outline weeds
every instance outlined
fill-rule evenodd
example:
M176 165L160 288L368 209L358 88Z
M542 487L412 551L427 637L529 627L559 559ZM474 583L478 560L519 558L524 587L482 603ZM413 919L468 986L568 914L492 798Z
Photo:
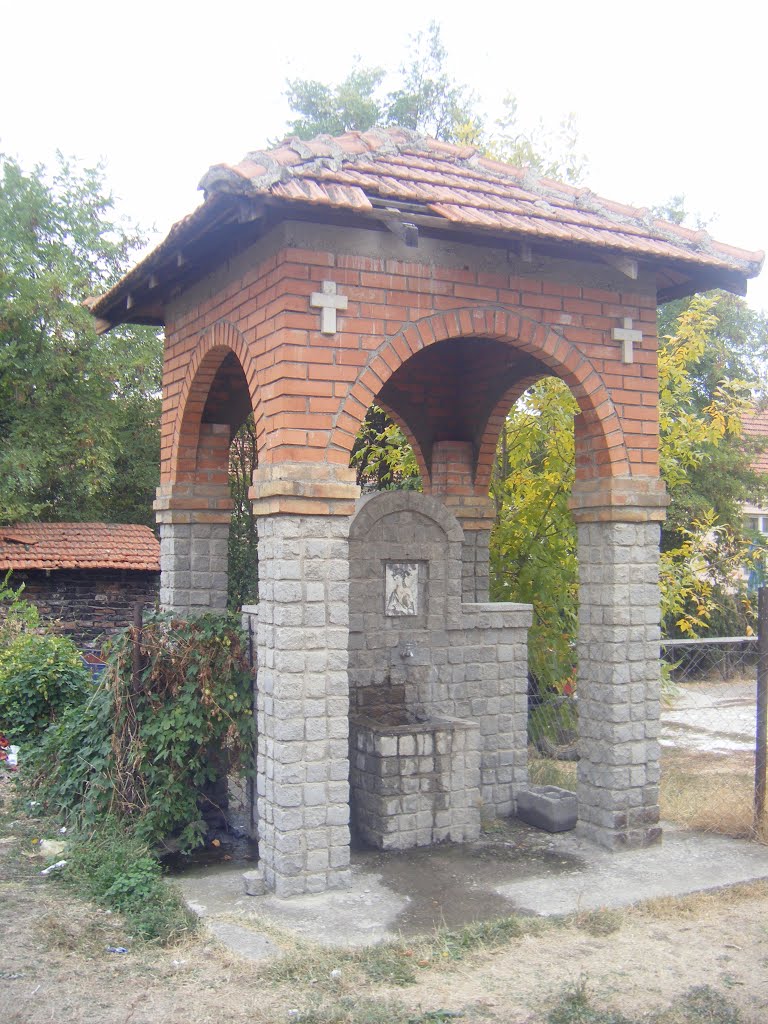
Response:
M196 928L196 919L185 906L178 892L163 881L160 865L145 843L119 825L115 819L108 819L97 832L79 834L69 840L66 854L67 868L57 877L80 897L122 914L128 929L138 939L168 945Z
M527 934L539 934L554 923L533 918L512 916L488 921L476 922L455 930L441 929L429 935L350 950L310 950L304 946L265 968L264 976L273 982L314 983L329 977L334 969L347 969L358 972L369 981L403 987L415 983L420 969L432 968L443 969L475 953L502 946Z
M694 987L674 1001L668 1008L648 1014L643 1014L642 1018L629 1018L612 1008L602 1008L594 1005L594 998L589 990L586 978L582 976L577 983L564 989L545 1017L546 1024L747 1024L740 1012L725 996L708 986Z

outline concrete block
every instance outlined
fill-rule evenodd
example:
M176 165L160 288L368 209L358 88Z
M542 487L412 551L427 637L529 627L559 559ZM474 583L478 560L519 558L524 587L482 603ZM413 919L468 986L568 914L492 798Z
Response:
M550 832L566 831L575 828L578 814L576 795L566 790L553 786L537 786L517 793L517 816L527 823Z

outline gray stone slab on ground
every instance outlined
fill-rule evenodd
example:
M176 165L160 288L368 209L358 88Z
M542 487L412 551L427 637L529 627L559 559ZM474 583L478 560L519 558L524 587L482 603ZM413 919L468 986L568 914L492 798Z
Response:
M768 848L759 844L716 835L696 834L666 825L662 844L643 850L631 850L614 853L600 849L573 834L553 836L552 841L561 853L581 859L584 866L559 873L556 882L545 874L519 881L511 880L496 887L498 893L514 902L521 911L545 916L571 913L589 909L622 907L657 897L679 896L768 877Z
M663 843L650 849L609 852L571 833L550 834L518 824L499 841L488 835L475 843L399 853L369 852L354 856L351 888L282 899L269 895L253 897L245 896L241 866L225 865L197 870L183 875L178 882L188 904L225 945L244 956L271 955L280 948L273 928L303 939L327 945L350 946L370 945L405 934L424 932L441 923L450 927L518 912L549 916L607 907L621 907L655 897L679 896L768 877L768 847L750 842L666 827Z

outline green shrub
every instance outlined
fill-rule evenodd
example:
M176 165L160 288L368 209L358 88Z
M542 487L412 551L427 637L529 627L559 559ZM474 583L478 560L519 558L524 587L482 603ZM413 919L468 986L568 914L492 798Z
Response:
M47 634L40 634L21 631L0 652L0 732L16 743L38 736L69 707L82 703L91 688L91 678L75 645L68 638Z
M140 650L142 670L134 681L132 629L115 638L102 679L88 702L47 730L38 749L30 753L25 772L27 793L51 813L59 814L83 828L93 828L105 813L115 814L142 839L153 844L177 832L182 850L197 846L206 831L200 808L206 785L220 775L250 761L253 729L251 672L245 656L244 637L232 618L208 614L187 622L162 614L150 617L143 626Z

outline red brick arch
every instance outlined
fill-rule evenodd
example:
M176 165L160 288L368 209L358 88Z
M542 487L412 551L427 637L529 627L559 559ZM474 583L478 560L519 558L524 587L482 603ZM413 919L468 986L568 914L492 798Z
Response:
M394 422L401 431L412 448L422 480L429 480L429 471L422 451L421 446L412 431L409 424L395 411L379 399L377 403L391 420Z
M217 372L228 354L233 353L238 360L246 378L252 407L257 421L257 437L260 407L257 400L256 367L241 332L228 320L220 320L202 333L189 364L180 393L174 416L176 426L170 457L170 482L183 479L193 479L196 471L197 454L202 416L208 395Z
M417 352L438 342L450 339L479 337L505 342L518 350L534 357L568 385L582 412L577 418L577 476L582 477L628 475L631 471L625 447L623 430L612 400L600 376L588 358L552 326L497 306L474 306L464 309L429 315L386 339L373 354L350 389L336 419L331 438L331 447L351 452L356 432L367 410L392 374ZM486 463L490 438L503 405L511 391L507 393L489 417L480 447ZM498 430L493 441L494 448L498 435Z

